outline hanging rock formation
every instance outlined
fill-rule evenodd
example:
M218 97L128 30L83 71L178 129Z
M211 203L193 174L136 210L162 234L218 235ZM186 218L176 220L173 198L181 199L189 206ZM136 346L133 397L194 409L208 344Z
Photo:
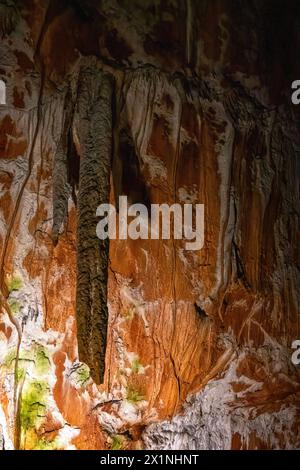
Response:
M112 96L113 90L111 77L92 67L80 71L79 82L76 127L80 149L80 171L78 197L77 239L77 324L79 356L90 368L92 376L97 383L102 382L104 373L108 315L107 306L108 250L108 240L103 241L98 239L95 228L97 224L96 210L100 204L109 202L109 197L112 150Z
M291 103L291 83L300 77L300 66L296 58L300 46L298 1L185 0L108 1L26 0L18 2L0 1L0 78L6 82L6 105L0 105L0 281L1 288L0 335L0 447L26 449L259 449L300 447L299 408L300 393L299 366L292 364L292 342L300 338L299 315L300 293L300 183L300 108ZM183 240L111 240L103 243L96 237L96 209L101 202L116 203L119 194L127 195L130 203L205 204L205 242L202 251L186 251Z

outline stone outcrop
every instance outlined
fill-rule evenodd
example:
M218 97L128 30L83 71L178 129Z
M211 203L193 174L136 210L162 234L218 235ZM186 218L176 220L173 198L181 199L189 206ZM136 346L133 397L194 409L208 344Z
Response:
M299 194L300 108L291 103L291 82L300 77L298 60L300 12L298 2L225 0L201 1L75 1L59 0L13 2L5 0L0 5L0 78L6 82L6 105L0 105L0 277L1 294L0 343L0 447L26 449L250 449L299 448L299 367L291 363L292 341L299 339L300 263L299 236ZM205 204L205 242L202 251L186 251L184 240L114 240L102 242L96 237L96 207L102 202L116 202L122 193L132 203Z

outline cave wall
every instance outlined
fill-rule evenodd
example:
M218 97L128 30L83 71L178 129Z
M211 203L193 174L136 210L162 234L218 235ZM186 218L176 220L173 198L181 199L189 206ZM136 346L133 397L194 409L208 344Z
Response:
M299 369L291 363L291 343L299 337L299 306L300 266L299 231L300 152L299 109L291 103L291 83L300 76L296 52L300 44L299 28L300 12L296 1L223 0L201 1L42 1L26 0L21 3L1 2L0 78L7 83L7 104L0 107L0 239L1 255L0 386L0 435L5 448L38 449L101 449L110 448L197 449L299 448ZM182 240L111 240L109 245L96 239L96 207L103 201L115 202L121 193L134 203L205 203L205 243L202 251L186 251Z

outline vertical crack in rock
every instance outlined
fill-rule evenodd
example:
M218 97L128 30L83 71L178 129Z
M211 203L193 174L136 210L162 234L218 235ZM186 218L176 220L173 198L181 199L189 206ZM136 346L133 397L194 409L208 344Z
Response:
M236 264L236 268L237 278L241 280L244 284L246 288L250 288L250 285L248 281L247 280L244 267L240 254L239 248L235 241L233 239L232 243L234 251L234 257Z
M107 279L109 242L99 240L96 235L96 227L98 220L96 216L96 210L99 204L109 201L112 146L112 103L113 81L111 76L94 67L87 67L81 70L79 77L78 99L74 130L78 136L81 156L78 199L77 268L77 321L79 358L90 367L92 377L99 384L103 381L104 373L108 315L107 302Z

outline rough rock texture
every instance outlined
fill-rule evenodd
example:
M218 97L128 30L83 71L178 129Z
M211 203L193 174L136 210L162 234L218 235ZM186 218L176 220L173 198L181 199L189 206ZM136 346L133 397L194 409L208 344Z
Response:
M103 241L98 239L95 229L98 221L96 214L97 207L101 204L109 201L112 148L112 87L111 78L95 68L82 69L79 75L78 106L76 124L79 143L82 150L80 157L80 170L78 200L77 259L77 322L79 355L81 359L89 365L92 377L99 383L103 381L104 372L108 315L107 308L108 247L108 240Z
M300 180L300 108L291 104L291 82L300 77L300 67L296 57L300 46L298 1L223 0L201 1L160 0L108 1L26 0L18 2L0 1L0 78L7 83L7 104L0 107L0 259L1 313L0 324L0 447L27 449L103 449L107 448L222 449L300 448L299 407L300 388L299 368L291 363L291 343L300 337L299 314L300 288ZM202 251L186 251L182 240L112 240L109 245L96 239L96 207L103 201L115 202L120 194L127 195L130 203L205 203L205 243Z

